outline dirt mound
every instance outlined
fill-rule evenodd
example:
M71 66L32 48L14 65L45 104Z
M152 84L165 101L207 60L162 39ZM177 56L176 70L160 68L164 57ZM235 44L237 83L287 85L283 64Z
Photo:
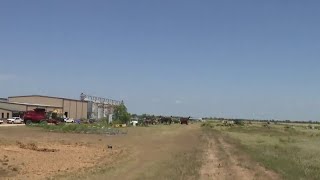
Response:
M40 148L34 143L23 144L23 143L18 141L16 142L19 147L23 149L34 150L32 151L47 152L55 152L59 151L57 149L41 148Z

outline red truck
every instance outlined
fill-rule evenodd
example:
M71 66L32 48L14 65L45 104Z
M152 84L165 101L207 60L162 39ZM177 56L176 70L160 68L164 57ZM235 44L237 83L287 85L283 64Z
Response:
M41 109L37 108L38 109L33 109L35 110L25 112L24 117L23 115L24 122L27 126L28 125L32 123L52 123L57 124L61 121L54 119L52 119L48 118L48 114L46 113L45 109Z

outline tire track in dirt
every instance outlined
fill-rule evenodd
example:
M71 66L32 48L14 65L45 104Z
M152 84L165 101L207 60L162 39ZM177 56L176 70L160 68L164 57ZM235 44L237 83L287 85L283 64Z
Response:
M210 137L208 136L206 136L207 146L207 150L204 155L204 164L200 171L201 179L204 180L214 179L218 179L221 177L225 177L227 176L227 172L226 169L222 168L222 161L219 157L219 151L216 140L214 139L210 139Z
M214 134L211 138L208 134L206 138L208 142L207 150L204 156L204 164L200 172L201 178L203 180L207 180L211 179L218 180L231 180L235 179L240 180L271 180L280 179L278 175L275 173L266 169L257 163L253 162L247 157L242 155L236 154L233 146L225 141L222 137L218 137Z

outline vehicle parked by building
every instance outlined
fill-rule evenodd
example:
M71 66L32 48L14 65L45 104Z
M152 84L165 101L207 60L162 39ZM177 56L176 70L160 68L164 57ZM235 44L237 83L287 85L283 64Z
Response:
M22 124L23 122L23 120L19 117L12 117L14 118L7 119L7 124Z
M0 124L3 124L3 120L0 119Z
M74 123L75 122L74 119L70 118L64 118L64 122L67 123Z
M37 108L31 111L27 111L24 115L23 117L24 121L23 122L27 125L34 123L50 123L59 124L61 122L59 118L54 118L48 117L48 115L45 111L45 109L39 109Z

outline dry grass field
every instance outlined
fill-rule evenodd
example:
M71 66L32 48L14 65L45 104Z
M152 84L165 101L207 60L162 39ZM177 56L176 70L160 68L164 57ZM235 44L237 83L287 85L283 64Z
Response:
M198 179L199 175L198 170L201 164L201 156L200 139L201 133L199 125L185 126L173 125L170 126L136 127L128 128L128 134L114 136L106 135L63 133L48 132L41 128L37 127L0 127L0 179L110 179ZM107 149L108 145L112 145L113 149Z
M217 137L230 144L233 145L233 154L244 154L252 160L262 166L278 174L278 178L294 180L295 179L299 180L304 179L308 180L315 179L313 180L320 179L320 130L320 126L313 124L293 124L295 123L276 124L272 123L267 125L266 123L247 123L242 126L235 125L231 127L221 126L221 122L211 122L206 124L207 128L206 129ZM257 169L258 166L249 166L246 167ZM263 177L260 174L259 177Z
M207 180L212 179L237 179L241 180L260 179L320 179L319 143L320 139L320 132L317 128L306 125L292 124L271 124L267 126L260 123L249 123L242 126L235 125L230 127L222 126L220 122L208 122L204 124L199 123L187 125L161 125L146 127L130 127L126 129L127 134L112 135L100 134L51 132L40 127L0 127L0 179L97 179L119 179L123 180L160 179ZM107 147L112 144L112 149Z

